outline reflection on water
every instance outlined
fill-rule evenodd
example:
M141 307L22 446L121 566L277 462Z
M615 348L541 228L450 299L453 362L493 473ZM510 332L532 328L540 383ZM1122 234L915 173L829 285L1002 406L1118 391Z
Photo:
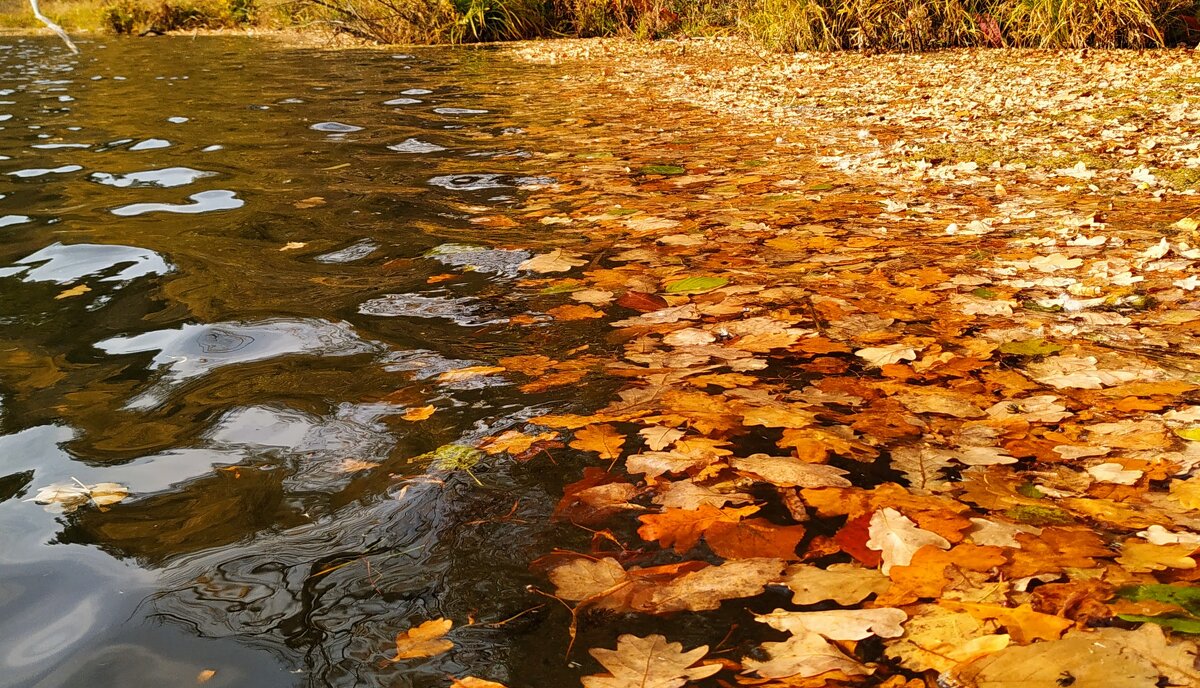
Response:
M161 203L136 203L115 208L111 211L114 215L125 216L134 216L157 212L164 212L182 214L195 214L223 210L229 210L242 207L244 201L237 198L235 192L226 190L212 190L194 194L188 197L191 203L183 204ZM157 186L168 186L161 184L153 184Z
M93 244L72 244L66 245L56 242L14 262L13 266L0 268L0 277L19 275L25 282L53 282L59 284L69 284L84 277L109 273L100 281L127 281L149 275L164 275L173 268L162 256L150 250L128 246Z
M0 551L0 686L51 688L192 685L201 669L217 671L206 687L446 686L449 676L477 675L518 687L563 685L578 672L563 661L567 624L524 586L539 582L528 562L563 540L548 515L569 476L499 455L485 457L467 473L419 458L447 444L474 442L553 409L584 408L592 391L579 387L529 394L505 371L442 380L444 373L524 353L605 345L585 329L551 345L542 334L538 283L522 284L517 267L552 242L552 224L510 221L481 227L470 216L505 212L554 181L561 133L548 124L579 113L552 99L558 75L504 62L484 51L425 50L409 56L363 51L327 54L228 37L92 41L73 57L52 40L7 37L0 44L8 122L0 132L6 154L0 214ZM74 480L125 484L131 496L110 508L55 514L28 500L40 487ZM436 616L455 619L453 652L396 665L383 662L397 632ZM407 408L435 407L428 421L404 420Z

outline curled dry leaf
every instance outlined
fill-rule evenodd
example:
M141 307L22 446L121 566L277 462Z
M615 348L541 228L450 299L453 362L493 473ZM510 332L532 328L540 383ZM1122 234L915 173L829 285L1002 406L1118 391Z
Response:
M102 508L121 502L129 495L128 488L117 483L107 482L88 485L76 482L53 484L39 489L33 498L36 503L68 513L90 503Z

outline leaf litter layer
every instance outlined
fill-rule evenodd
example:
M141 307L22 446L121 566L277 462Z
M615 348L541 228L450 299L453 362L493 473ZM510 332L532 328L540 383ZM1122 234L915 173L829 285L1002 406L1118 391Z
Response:
M636 137L588 138L602 123L584 116L557 123L579 147L554 154L556 179L503 217L465 206L481 227L543 226L554 246L519 266L552 320L529 319L548 336L582 325L605 329L604 344L559 355L528 350L471 374L512 376L528 392L620 380L607 406L545 414L479 444L483 452L575 472L554 518L578 528L577 548L551 551L535 564L570 620L571 660L582 662L585 686L963 686L1184 686L1200 684L1194 633L1200 633L1200 474L1199 278L1200 204L1186 180L1200 165L1195 139L1200 113L1192 54L950 52L923 56L804 56L764 59L726 42L642 45L608 42L566 42L517 47L517 56L566 66L560 97L610 101Z

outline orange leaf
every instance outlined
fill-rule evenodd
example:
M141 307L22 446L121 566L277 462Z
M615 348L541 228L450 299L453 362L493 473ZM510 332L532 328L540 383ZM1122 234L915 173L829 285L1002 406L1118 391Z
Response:
M424 622L420 625L400 633L396 637L396 643L397 655L388 661L395 662L405 659L428 657L443 653L453 648L454 644L442 637L452 628L452 621L441 618Z
M585 427L575 433L575 438L568 446L584 451L596 452L601 459L612 460L620 457L625 440L625 436L616 431L610 424L598 424Z
M648 541L658 541L663 547L672 547L681 554L693 548L705 532L719 522L734 524L759 510L757 506L719 509L709 504L702 504L697 510L675 509L667 509L659 514L650 514L639 517L643 524L638 530L639 536Z
M435 411L435 407L431 405L421 407L409 408L402 416L403 419L409 421L421 421L427 419L432 416Z

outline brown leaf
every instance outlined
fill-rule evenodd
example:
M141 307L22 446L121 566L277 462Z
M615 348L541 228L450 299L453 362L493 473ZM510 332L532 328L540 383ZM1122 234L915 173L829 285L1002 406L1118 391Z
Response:
M611 673L583 677L582 681L585 688L680 688L690 681L700 680L716 673L722 668L722 664L693 665L707 654L709 646L703 645L687 652L682 651L682 643L669 643L663 635L653 635L643 638L627 634L618 637L616 650L596 648L588 652Z

